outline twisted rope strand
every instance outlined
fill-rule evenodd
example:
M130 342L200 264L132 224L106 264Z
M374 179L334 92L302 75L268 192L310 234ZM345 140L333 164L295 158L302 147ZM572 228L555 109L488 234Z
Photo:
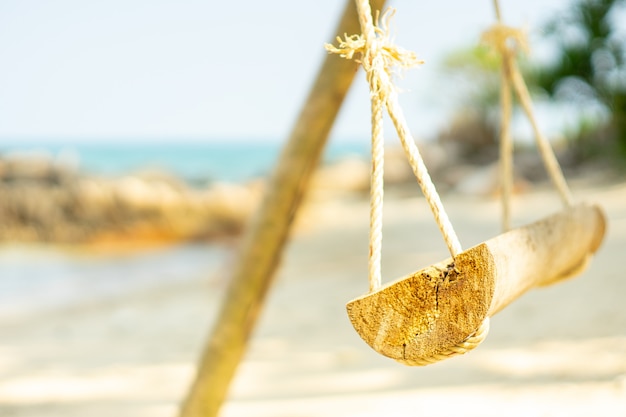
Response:
M532 101L526 84L515 62L515 46L528 53L528 45L525 33L520 30L506 26L499 21L482 35L482 41L491 46L502 56L503 66L503 73L507 78L508 85L514 89L533 130L534 136L545 167L565 206L572 206L572 196L564 177L563 173L550 144L539 128L532 106ZM500 21L499 10L497 0L493 1ZM506 88L503 82L502 89Z
M372 151L370 197L370 217L369 240L369 255L368 259L369 277L369 291L372 292L380 288L382 280L381 276L382 240L384 181L384 140L382 127L383 111L383 103L379 100L371 100L372 124Z
M561 168L550 144L539 128L532 107L532 102L526 85L516 65L513 64L511 69L512 83L522 106L528 118L533 130L538 148L542 157L544 164L553 183L559 193L564 206L568 207L572 205L573 198L566 182Z
M460 343L432 356L409 359L405 359L400 362L410 366L425 366L457 356L464 354L478 347L486 338L488 334L490 326L490 320L487 316L476 331L476 332Z
M503 232L510 230L511 226L510 204L513 185L513 163L512 159L513 149L513 145L510 130L510 124L512 113L512 96L509 73L510 67L510 57L507 53L503 58L501 73L501 90L500 94L501 108L500 141L500 160L501 182L502 225Z
M512 115L512 95L510 79L510 69L512 61L514 57L512 49L507 45L506 40L510 37L516 40L518 45L522 45L522 49L527 47L525 35L519 31L512 31L508 28L502 25L502 18L498 0L493 0L494 9L498 25L498 29L494 32L483 35L483 41L492 42L498 48L502 58L500 102L501 103L500 128L500 159L502 222L502 227L503 233L511 229L511 214L510 204L513 185L513 173L512 162L513 146L510 131L510 123ZM491 35L494 39L488 39Z
M425 197L450 253L454 259L462 251L462 247L441 201L435 186L432 181L430 176L408 127L401 108L399 105L395 91L391 91L387 98L387 110L398 133L399 138L411 167Z
M381 47L376 38L377 32L371 18L371 9L368 1L363 13L358 14L363 34L364 44L364 57L362 65L368 68L366 73L371 95L371 132L372 136L371 151L370 210L368 273L370 294L380 288L382 281L382 259L384 180L384 150L383 117L384 106L381 97L384 93L376 74L382 71L386 71L384 59L380 54L371 52Z

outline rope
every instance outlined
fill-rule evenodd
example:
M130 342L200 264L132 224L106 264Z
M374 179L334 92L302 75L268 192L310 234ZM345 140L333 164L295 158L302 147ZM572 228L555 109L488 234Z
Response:
M372 137L372 156L370 198L370 221L368 266L369 286L370 293L381 287L382 226L384 185L383 176L384 168L383 111L386 97L390 89L390 82L393 66L398 65L404 69L421 63L414 54L397 47L390 42L388 32L389 21L393 15L393 11L386 12L382 17L382 28L374 24L371 17L371 10L368 2L361 2L359 16L363 34L349 36L345 35L343 40L338 36L339 48L329 44L324 45L329 52L338 54L347 59L353 59L355 54L361 54L360 62L364 68L370 89Z
M553 183L557 189L565 206L572 206L572 196L564 177L563 173L550 144L540 130L533 112L531 98L523 78L516 65L512 65L512 83L522 106L528 118L534 132L537 145L539 149L545 166Z
M371 100L372 126L372 148L370 200L369 255L368 261L369 275L369 291L372 292L381 287L382 233L383 218L384 172L384 142L382 125L384 107L382 100Z
M490 321L489 317L486 317L477 330L465 340L456 345L451 347L446 350L432 356L399 360L398 361L406 365L413 366L425 366L457 356L464 354L478 347L486 338L488 334L490 326Z
M382 26L377 13L375 25L368 0L355 0L362 34L341 37L337 37L338 47L326 43L326 49L347 59L353 59L356 53L360 55L360 62L364 68L370 89L372 133L372 154L370 210L369 275L370 292L377 290L381 284L382 212L384 187L383 180L384 153L382 123L383 111L386 107L414 173L453 258L463 250L460 244L409 129L398 101L392 78L394 67L407 68L421 63L414 54L394 45L389 36L389 22L395 12L390 8L382 15ZM558 163L548 142L538 129L527 87L515 63L514 51L512 44L527 50L526 39L522 31L502 25L498 0L493 0L498 22L489 30L483 34L483 41L493 46L503 56L502 83L501 167L502 181L503 227L506 231L510 226L510 197L512 185L512 142L510 138L511 100L511 85L516 92L531 124L545 165L565 205L571 205L571 196ZM474 334L456 345L429 357L401 360L404 364L423 366L465 353L475 348L487 337L490 317L486 317Z
M389 33L389 23L394 13L393 9L389 9L382 15L382 25L378 24L380 14L376 14L376 26L373 20L370 6L368 0L356 0L357 9L363 35L344 35L344 39L337 38L339 46L326 45L326 49L347 59L353 59L355 54L359 54L369 84L372 114L372 167L370 207L369 278L370 293L381 286L382 211L383 187L383 154L382 111L385 106L395 127L408 160L438 225L447 246L453 258L462 251L462 248L408 127L397 98L397 94L392 79L394 67L407 68L423 63L418 61L414 53L400 48L391 41ZM426 365L472 350L482 342L488 333L489 320L487 317L474 335L447 350L431 357L405 361L411 365Z
M452 257L454 258L463 250L460 243L429 174L409 129L398 101L396 91L392 90L389 95L386 103L388 112L393 122L406 155L416 178L435 218L437 224Z
M510 203L513 184L513 177L512 160L513 146L510 131L510 123L512 111L512 101L511 88L508 75L509 64L508 59L504 58L501 77L501 114L500 137L500 161L501 181L502 223L502 228L504 232L510 230L511 226Z
M515 45L524 51L528 52L528 46L525 34L521 30L509 27L502 24L497 0L494 1L498 22L482 35L482 41L491 46L502 56L503 73L502 90L509 90L511 85L516 93L533 130L536 142L547 171L565 206L572 206L572 197L559 164L548 141L539 128L532 107L532 101L525 82L515 61ZM510 117L510 111L504 108L506 94L511 94L503 91L501 96L503 101L501 139L504 139L504 128L508 128ZM503 177L503 195L505 191L506 183L512 176ZM508 215L508 202L503 207L503 217ZM507 144L501 143L501 150L509 152ZM508 220L503 220L503 224L507 227ZM502 161L503 176L505 167ZM508 116L504 113L508 111Z
M515 55L516 51L512 46L516 46L523 50L529 50L525 34L520 30L506 26L501 23L501 15L498 0L493 1L498 22L491 27L487 32L483 33L481 41L493 47L502 56L501 83L501 90L500 94L501 108L500 141L501 200L502 210L502 231L508 231L511 227L510 203L513 185L513 179L512 158L513 146L510 131L510 124L512 113L512 103L511 84L512 72L515 65Z
M496 37L492 42L496 44L502 56L501 83L501 91L500 95L501 107L500 142L501 199L502 211L502 230L505 232L511 229L511 213L510 204L514 178L513 175L513 145L510 130L510 124L512 113L512 98L510 76L510 69L514 59L514 53L512 49L507 46L506 41L510 36L517 40L519 45L525 48L527 47L525 35L518 31L512 31L503 26L499 26L499 32L492 34ZM498 24L502 23L501 13L498 0L493 0L493 3Z
M393 44L389 35L389 22L394 13L393 9L388 9L382 16L382 25L374 25L369 4L366 0L357 0L357 6L363 34L349 36L345 35L344 39L338 38L339 48L326 44L326 50L351 60L355 54L361 54L360 62L365 70L369 85L373 112L372 123L382 125L382 119L374 118L374 109L378 109L378 102L385 105L397 131L403 147L413 171L431 209L450 253L454 257L463 250L461 246L421 156L409 131L408 126L398 103L396 91L392 81L393 67L407 68L420 64L414 53L406 51ZM377 218L381 215L377 201L382 197L382 183L373 178L372 183L376 182L376 188L372 188L370 224L378 226ZM378 272L380 268L376 258L370 264L370 274L374 272L374 278L370 275L370 288L378 288ZM378 229L370 230L370 254L375 254L380 246ZM377 148L372 147L373 173L383 147ZM382 131L382 126L372 126L372 133ZM373 143L378 141L373 137Z
M373 70L369 70L367 78L372 96L371 101L372 157L370 195L370 216L368 268L369 272L369 291L372 292L380 288L382 280L381 264L382 252L383 201L384 191L384 156L383 113L384 109L380 86L376 77L371 75ZM365 19L361 12L359 19L365 43L364 47L366 51L374 50L376 43L376 29L371 19ZM369 63L379 71L384 67L384 63L379 56L366 56L365 61ZM371 17L371 10L368 1L366 14ZM380 96L374 98L374 94Z

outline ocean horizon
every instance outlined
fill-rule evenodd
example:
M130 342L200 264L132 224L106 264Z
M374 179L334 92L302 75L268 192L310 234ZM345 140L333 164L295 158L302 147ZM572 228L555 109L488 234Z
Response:
M268 175L276 162L284 144L275 140L225 141L155 141L149 142L144 140L112 141L65 141L61 140L17 141L11 143L5 140L0 142L0 156L41 154L70 165L85 175L112 177L127 175L148 170L163 172L181 179L191 185L201 186L214 181L243 182ZM328 143L322 163L332 162L349 156L368 157L369 149L369 142L366 138L363 142L351 141L332 141Z

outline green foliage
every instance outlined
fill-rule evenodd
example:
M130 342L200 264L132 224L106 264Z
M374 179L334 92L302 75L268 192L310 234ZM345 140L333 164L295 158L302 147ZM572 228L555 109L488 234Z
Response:
M625 4L626 0L578 0L568 12L551 21L547 28L547 35L558 44L558 52L554 61L536 69L533 78L535 83L553 97L583 105L601 105L608 114L608 127L599 122L596 127L597 134L593 134L588 121L582 124L575 141L582 156L614 152L616 148L626 159L626 40L619 35L613 16L619 5ZM598 138L599 133L610 135L617 146L610 146L604 138Z
M446 75L447 85L453 86L445 95L453 100L455 108L455 113L446 128L439 132L438 140L454 146L459 156L467 162L480 164L490 162L497 157L497 124L499 108L500 57L482 44L476 47L460 49L448 55L442 64L442 70Z
M443 71L452 78L457 90L459 104L463 107L479 108L481 113L486 114L492 111L499 104L500 66L501 58L483 44L474 47L457 50L446 57L443 63Z
M491 124L495 127L499 122L500 100L501 66L501 56L491 48L483 44L479 44L473 47L460 49L449 54L442 63L442 69L450 83L454 85L458 97L455 97L461 112L470 109L486 122ZM516 61L525 78L532 76L528 61L524 55L520 54ZM527 86L532 90L537 90L532 82ZM517 99L513 93L514 106Z
M544 32L546 38L557 48L550 62L544 63L529 62L522 56L518 56L518 64L529 87L534 93L541 92L559 102L577 106L580 119L568 134L575 155L582 159L619 155L622 161L626 160L626 37L616 18L617 13L626 11L626 0L573 0L571 6L551 20L546 26ZM471 113L479 121L496 126L498 122L500 78L500 57L483 45L454 52L443 61L443 69L453 87L460 113Z
M460 49L449 54L442 63L442 70L446 75L448 84L454 86L455 114L452 119L447 130L440 132L439 141L455 143L460 155L470 162L485 163L497 158L498 128L500 121L501 56L486 45L480 44L475 47ZM526 61L520 55L518 59L523 72L526 65Z
M486 46L482 45L478 45L472 48L459 50L452 53L444 60L443 64L444 68L455 70L461 70L474 72L477 76L486 73L495 74L499 74L501 60L499 56Z

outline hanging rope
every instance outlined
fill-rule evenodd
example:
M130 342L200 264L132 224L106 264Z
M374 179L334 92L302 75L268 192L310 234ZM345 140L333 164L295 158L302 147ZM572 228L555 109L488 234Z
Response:
M497 29L483 35L483 42L495 45L502 58L500 103L501 107L500 142L501 201L502 209L502 230L505 232L511 229L511 213L510 204L514 179L513 168L513 145L510 130L510 123L512 115L512 97L510 76L514 58L515 50L506 43L512 38L521 49L527 50L526 35L522 32L502 25L501 15L498 0L493 1L497 22Z
M493 1L498 22L482 34L482 42L490 46L502 56L502 85L501 98L502 102L501 149L501 164L503 196L503 225L506 231L509 227L509 209L510 191L512 187L512 169L510 165L512 150L509 130L511 114L510 91L511 85L515 91L533 130L536 142L547 171L560 196L563 203L566 207L572 205L572 197L559 164L548 141L539 128L532 107L532 102L528 89L515 60L517 49L527 52L528 48L526 36L521 30L509 27L502 23L498 0Z
M348 304L348 312L355 328L366 341L378 351L408 365L426 365L468 352L478 346L487 336L490 323L488 313L475 331L476 322L472 322L469 336L463 331L463 340L450 347L438 345L424 357L419 357L413 349L408 356L406 341L401 356L398 352L381 349L382 339L396 337L389 346L398 347L397 332L401 335L400 341L412 340L415 334L413 327L403 332L388 331L390 315L381 314L379 304L366 302L371 299L383 300L384 307L397 311L391 305L403 291L397 289L398 282L381 290L382 205L383 195L383 150L382 112L386 108L397 132L407 157L452 256L462 263L462 257L457 257L462 249L410 132L397 98L397 93L392 80L394 68L407 68L420 63L412 52L408 52L394 45L389 36L389 23L394 11L386 11L381 18L377 12L374 20L367 0L355 0L362 31L361 35L338 37L339 46L325 45L328 51L352 60L357 54L365 71L370 89L372 117L372 168L370 214L370 249L369 266L370 296L359 298ZM510 198L513 181L512 168L512 142L510 136L510 125L512 102L512 89L516 92L535 133L536 140L548 172L566 206L570 205L571 197L560 168L549 143L539 130L533 113L529 93L515 62L516 48L527 49L526 38L521 31L505 26L501 22L498 0L493 0L498 20L483 36L483 42L490 44L502 57L503 63L501 76L502 88L501 172L502 178L503 226L506 231L510 226ZM435 316L440 313L438 300L433 309ZM403 299L415 297L414 291L410 291ZM407 310L407 305L401 303L400 309ZM485 270L480 270L479 277L484 277ZM373 332L371 322L376 322ZM508 252L504 258L508 262ZM412 309L408 314L415 314ZM364 312L370 315L366 318Z
M507 59L503 59L501 77L501 90L500 94L501 108L500 143L500 160L501 182L502 224L502 230L505 232L511 229L511 216L510 203L513 185L513 165L512 161L513 147L510 131L510 123L512 112L512 96L511 87L508 75L509 63Z
M539 128L533 112L531 99L526 85L521 74L515 65L512 68L512 77L511 81L521 104L532 127L539 150L548 173L559 193L564 206L572 206L572 195L566 182L562 171L551 146Z
M326 45L327 50L348 59L353 59L358 54L369 84L372 114L372 167L370 209L369 276L370 292L377 290L381 284L382 212L383 186L383 143L382 116L383 108L386 107L399 137L405 153L425 197L429 205L452 257L462 252L462 248L408 127L397 98L397 93L391 78L395 67L405 69L422 63L413 53L400 48L392 43L389 33L389 22L395 12L391 9L387 10L380 20L377 12L375 26L368 0L356 0L362 35L344 35L344 39L337 38L339 46ZM439 361L472 350L486 338L490 320L486 318L476 332L457 345L434 356L412 361L411 365L424 365Z
M372 170L370 212L370 262L369 266L370 284L370 291L374 291L381 286L380 257L382 242L382 210L383 186L382 173L384 152L382 126L382 111L385 106L397 131L404 150L414 173L430 207L452 257L463 251L456 235L412 137L397 100L397 95L392 79L394 68L404 69L423 63L416 58L415 54L398 47L391 41L389 33L389 23L394 13L391 8L379 19L378 12L375 20L383 23L375 25L371 16L371 10L367 1L358 0L357 4L363 35L344 36L344 39L338 38L339 47L326 44L326 50L352 60L356 54L360 55L359 62L363 65L370 88L370 97L372 104Z

